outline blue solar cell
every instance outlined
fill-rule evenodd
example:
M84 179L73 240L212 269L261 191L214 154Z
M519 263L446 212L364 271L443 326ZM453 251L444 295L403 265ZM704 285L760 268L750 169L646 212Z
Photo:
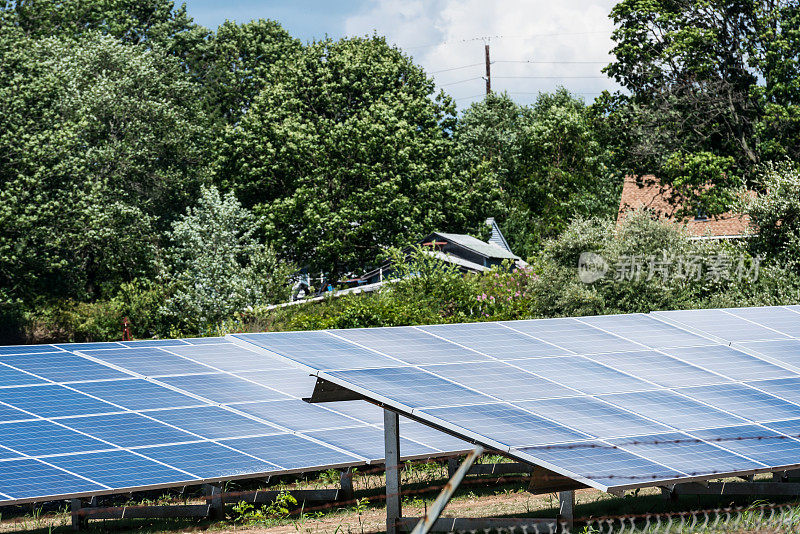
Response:
M625 451L600 442L585 442L549 447L532 447L519 449L519 451L529 456L562 468L576 475L609 487L637 484L648 484L682 477L684 474Z
M19 453L5 447L0 446L0 460L3 460L15 458L22 458L23 456ZM2 427L0 427L0 432L2 432Z
M11 407L0 404L0 423L30 419L34 417L26 413Z
M57 353L47 353L28 355L19 355L2 357L1 362L19 369L39 376L54 382L84 381L123 378L130 377L130 375L68 352L61 352Z
M573 396L580 393L556 383L519 370L511 365L520 363L516 361L502 362L493 361L480 363L462 364L452 364L424 366L423 369L447 379L477 390L485 390L486 393L505 401L531 400L567 396Z
M334 428L340 428L359 425L361 422L328 410L320 406L294 400L277 401L237 404L230 407L267 421L295 431L320 430Z
M788 379L764 380L760 381L746 382L747 385L771 395L782 398L782 399L796 404L800 403L800 378L786 378Z
M199 442L138 449L136 451L148 457L167 464L181 470L189 472L201 478L218 478L242 475L253 475L280 471L279 467L271 463L256 459L213 442ZM266 438L256 438L261 440Z
M37 456L112 449L114 446L51 422L42 420L29 421L3 424L0 428L2 444L27 456Z
M235 337L249 342L299 363L315 369L329 369L383 367L403 364L396 360L380 355L322 331L310 332L285 332L254 334L235 334Z
M732 308L723 310L726 312L756 323L764 327L792 337L800 337L800 315L788 309L780 307L754 307L752 308Z
M124 348L124 345L118 342L87 342L83 343L74 343L56 344L54 346L67 351L73 352L87 350L98 350L120 348Z
M800 340L781 340L743 343L740 345L749 351L753 351L769 359L776 360L781 363L796 367L800 367ZM796 314L800 319L800 314Z
M39 385L0 389L0 401L22 410L29 412L37 416L48 418L55 417L106 413L120 411L117 407L58 385Z
M328 403L327 407L337 412L370 424L382 425L384 421L384 410L370 402L360 401L342 401L334 403Z
M160 378L160 381L182 390L205 398L217 403L230 403L246 401L262 401L290 399L287 395L261 385L227 374L210 374L208 375L193 375L166 377Z
M418 369L412 368L391 368L387 369L370 369L330 372L329 375L359 384L372 391L379 392L383 396L414 408L426 406L448 406L473 403L483 403L494 402L495 399L452 383Z
M659 352L653 351L632 351L617 353L608 353L585 356L595 361L630 374L666 387L677 387L731 382L731 379L709 372Z
M570 398L514 403L525 409L574 429L599 438L607 438L642 435L664 432L670 429L664 425L652 421L589 397L576 397Z
M580 356L572 356L568 357L542 358L519 360L514 360L513 364L525 370L543 377L551 377L563 385L587 394L597 394L648 390L659 389L658 386L630 376ZM491 387L491 383L486 385Z
M133 348L146 347L169 347L186 345L187 343L179 339L149 339L145 340L140 340L120 342L122 345Z
M19 354L30 354L52 352L59 351L54 345L17 345L15 346L0 346L0 356L4 355Z
M59 422L69 427L122 447L133 447L193 441L198 440L196 436L176 429L143 416L132 413L120 413L115 414L65 419Z
M514 329L542 340L571 351L584 354L606 352L615 352L644 349L642 345L608 333L572 318L565 318L561 319L550 319L515 321L501 323Z
M207 402L172 390L149 381L138 379L131 379L74 384L70 386L83 392L114 403L127 409L136 410L142 410L203 405Z
M707 339L662 322L652 317L642 314L633 314L629 315L617 315L582 317L578 320L643 345L654 348L677 347L708 345L713 343Z
M696 438L687 434L677 432L636 437L635 441L629 438L610 441L625 450L692 476L714 475L759 469L764 467L764 465L726 450L716 445L703 442Z
M794 418L800 416L800 406L790 403L743 385L735 384L728 385L718 385L687 388L681 388L680 392L700 401L756 422L760 422Z
M284 469L303 469L312 470L312 468L338 464L357 463L361 458L341 452L298 435L290 434L284 434L263 437L232 439L221 442L238 450L260 458L269 458L270 462L276 463Z
M392 357L400 359L407 363L413 364L485 361L490 359L486 356L433 336L422 330L412 327L398 327L396 328L373 328L353 329L336 331L336 335Z
M736 453L773 467L788 466L800 464L800 441L788 437L775 432L771 432L761 426L753 425L719 428L696 431L691 433L696 436L728 449Z
M728 341L753 341L785 338L787 337L774 331L723 311L710 309L711 310L690 310L654 312L655 316L664 318L669 321L676 321L685 327Z
M697 428L705 428L744 424L746 420L685 397L672 391L650 391L601 396L600 399L636 413L648 418L682 430L691 430Z
M221 344L230 344L230 341L223 337L200 337L198 338L184 338L180 340L193 345Z
M789 420L766 423L763 425L777 432L795 439L800 439L800 419L793 419Z
M149 485L168 484L180 482L187 482L197 478L127 451L117 450L105 452L87 453L65 456L60 456L48 458L48 462L61 468L96 481L100 483L116 489L133 488Z
M102 490L107 488L36 460L27 459L0 462L0 486L5 494L15 499L31 498L43 496L55 496L76 494Z
M473 445L455 437L433 428L408 419L401 416L399 420L400 435L408 439L417 441L446 452L455 452L472 450Z
M292 366L281 357L263 354L243 348L231 343L226 344L197 345L169 348L171 352L217 369L229 372L236 372L275 369L288 369Z
M665 349L668 354L713 372L738 380L754 380L797 376L797 373L759 359L730 347L720 345L711 347L704 347Z
M561 443L590 438L591 436L573 430L511 405L510 404L488 404L442 408L423 410L429 415L459 426L471 432L513 447Z
M0 387L15 386L20 386L38 384L45 384L47 381L15 369L6 365L3 365L0 360Z
M235 373L239 376L249 381L269 387L295 398L305 398L310 396L314 389L315 384L317 380L315 376L310 376L308 371L297 369L287 369L283 370L273 370Z
M207 373L213 370L206 366L191 361L156 347L116 349L97 351L82 351L82 353L109 364L149 377L169 375Z
M385 455L384 442L384 433L382 429L369 426L362 426L348 429L345 433L339 430L332 430L308 432L307 435L324 442L353 452L372 461L383 460ZM426 455L435 455L438 451L430 447L406 439L401 436L400 443L401 458Z
M148 416L209 439L264 435L283 432L273 427L217 406L206 406L192 408L169 410L163 410L148 412Z
M556 356L571 354L571 352L540 340L531 337L496 323L470 323L468 324L437 325L417 327L420 329L442 338L462 345L492 357L500 359L509 359Z

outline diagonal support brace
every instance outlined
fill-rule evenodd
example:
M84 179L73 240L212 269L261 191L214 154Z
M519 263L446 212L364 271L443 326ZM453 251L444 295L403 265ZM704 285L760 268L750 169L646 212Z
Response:
M417 524L413 529L411 534L427 534L432 528L443 511L445 507L462 481L465 477L476 460L484 451L483 447L477 445L467 456L431 505L426 514Z

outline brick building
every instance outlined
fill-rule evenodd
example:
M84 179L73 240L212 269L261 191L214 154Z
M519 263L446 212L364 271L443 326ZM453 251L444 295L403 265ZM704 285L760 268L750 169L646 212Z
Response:
M690 234L699 237L723 239L737 238L745 235L750 225L749 219L746 215L730 212L710 217L706 217L701 214L693 218L683 219L678 220L677 215L681 208L680 202L675 200L676 194L671 188L660 183L658 179L652 175L643 176L626 176L624 182L617 222L619 225L629 211L640 209L649 209L662 220L685 224Z

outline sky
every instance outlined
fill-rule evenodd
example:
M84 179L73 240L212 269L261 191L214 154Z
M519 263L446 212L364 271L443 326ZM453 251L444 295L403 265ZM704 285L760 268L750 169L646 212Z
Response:
M402 49L433 76L438 85L453 97L461 109L482 98L485 91L485 44L490 46L493 91L507 91L515 101L524 104L532 103L540 91L552 91L561 85L589 101L603 90L615 90L619 87L600 71L610 60L612 21L607 17L616 0L248 0L185 0L189 14L199 23L213 29L226 19L242 22L260 18L276 20L294 36L304 41L328 37L362 36L377 32Z

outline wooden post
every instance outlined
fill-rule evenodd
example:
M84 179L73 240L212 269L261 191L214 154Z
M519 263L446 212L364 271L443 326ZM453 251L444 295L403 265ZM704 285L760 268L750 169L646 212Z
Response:
M399 442L399 414L384 408L385 457L386 497L386 534L397 534L400 520L402 516L401 509L400 451Z
M221 493L221 489L219 486L210 484L204 484L203 486L206 496L206 501L209 505L209 519L224 519L224 499Z
M449 458L448 461L448 478L452 478L458 468L459 464L457 458Z
M569 491L563 491L559 492L559 504L560 508L559 513L559 521L568 531L572 530L573 526L575 499L574 489Z
M84 520L81 514L82 503L81 499L77 498L78 499L71 499L71 512L72 528L77 531L81 530L84 522Z
M486 79L485 77L486 83L486 93L488 96L491 92L491 74L490 63L491 65L490 58L490 45L486 43L485 48L485 65Z
M340 481L340 490L337 501L349 501L354 499L354 490L352 476L352 468L347 468L341 472Z

